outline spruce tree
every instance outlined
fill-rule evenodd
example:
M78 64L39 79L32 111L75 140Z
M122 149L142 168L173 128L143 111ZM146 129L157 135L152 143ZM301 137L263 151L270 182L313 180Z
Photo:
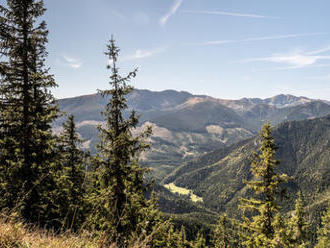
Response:
M124 113L127 109L127 95L133 90L133 86L127 85L129 81L136 76L136 69L124 77L120 76L118 69L117 62L120 51L112 37L107 47L107 55L110 63L107 67L110 71L110 84L113 88L99 92L104 96L109 96L109 100L103 113L105 117L105 125L99 127L100 133L100 141L97 154L94 160L94 167L96 174L95 191L92 197L92 201L94 205L93 213L91 219L95 228L106 233L108 241L117 243L118 246L123 247L127 246L129 239L136 235L134 233L141 233L150 231L154 221L149 218L151 203L145 199L144 194L148 187L144 182L144 176L148 169L141 167L138 162L139 154L150 146L143 141L152 133L150 128L136 136L132 133L138 124L138 117L133 110L126 119ZM144 221L149 219L148 223Z
M237 246L236 231L232 220L228 218L226 214L222 214L219 218L213 234L213 244L215 248L228 248Z
M292 246L292 233L288 228L288 222L284 216L280 213L277 213L274 219L274 229L275 233L274 234L273 243L274 247L282 248L283 247L290 248L295 246Z
M330 201L328 207L328 208L324 215L323 214L321 225L318 230L318 236L317 241L318 239L317 245L314 247L319 248L325 248L329 247L330 241Z
M311 246L310 245L310 225L306 219L306 213L305 211L302 197L301 192L299 192L298 197L295 204L295 209L292 216L289 221L288 224L288 228L290 231L290 242L292 246L293 247L297 247L302 248Z
M205 237L202 232L198 232L196 238L192 243L191 247L194 248L207 248L208 246L206 245L206 241Z
M247 247L272 247L273 239L275 235L274 222L275 217L279 212L279 206L277 202L277 197L281 194L280 189L280 184L289 180L288 176L285 174L280 175L276 170L276 169L280 162L275 157L277 148L274 142L271 131L271 125L267 123L263 125L260 135L261 143L259 154L254 152L251 163L251 171L254 178L251 181L247 182L248 187L252 189L256 194L256 198L245 198L241 199L240 207L243 211L243 214L250 214L244 217L242 228L246 231L240 233L243 240L243 244ZM249 217L253 214L252 218Z
M77 230L81 226L85 219L86 205L86 186L85 182L86 176L86 167L88 154L80 149L82 142L77 133L73 115L69 115L68 120L63 125L63 131L59 139L59 152L60 158L59 160L61 169L58 174L59 194L60 198L56 201L60 204L59 208L61 212L60 216L63 221L63 226L67 229Z
M44 12L43 1L27 0L7 0L7 6L0 5L0 17L1 21L0 42L1 47L0 54L0 160L0 189L3 194L0 201L0 208L16 212L27 221L42 224L48 223L57 218L56 213L56 205L53 201L54 197L54 175L56 168L54 161L54 151L55 139L52 133L51 124L57 116L57 107L54 103L54 99L49 90L57 85L45 66L47 36L48 32L44 21L39 21Z

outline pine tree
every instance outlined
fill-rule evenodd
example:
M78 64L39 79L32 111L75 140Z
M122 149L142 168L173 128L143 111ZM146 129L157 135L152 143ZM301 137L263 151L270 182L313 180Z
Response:
M60 215L63 221L63 226L67 229L77 230L81 226L85 219L86 205L85 196L86 198L86 187L85 183L86 175L86 162L88 154L80 150L83 141L79 138L77 133L73 115L69 115L67 122L63 123L63 132L59 138L59 148L60 158L59 160L61 169L58 174L59 194L60 198L56 201L60 204L59 208L61 212Z
M280 210L277 201L277 197L281 193L279 187L281 183L288 181L289 177L285 174L281 175L275 171L280 162L275 157L277 148L271 133L271 127L269 123L265 123L260 134L261 142L260 153L254 153L252 158L251 169L254 179L246 183L255 193L258 197L247 199L245 198L241 199L240 207L243 211L243 214L249 213L255 215L251 218L245 216L242 226L246 233L242 232L241 235L244 241L243 244L247 247L272 247L273 240L275 232L274 227L274 219Z
M220 216L213 234L213 244L215 248L228 248L237 246L236 234L236 230L234 230L232 221L228 218L226 214L224 214Z
M27 221L44 225L56 219L56 205L53 201L54 195L54 175L56 168L54 161L54 152L55 138L52 133L51 124L57 116L57 107L54 103L54 99L49 90L57 85L45 66L47 36L48 32L44 21L39 22L40 18L44 13L43 1L27 0L7 0L7 7L0 5L0 17L1 21L0 42L1 47L0 54L0 108L0 162L1 166L0 179L0 188L4 195L0 201L0 208L16 212Z
M288 227L290 231L290 242L292 245L292 247L298 247L302 248L311 246L310 245L310 225L306 219L306 215L303 202L302 196L300 192L299 191L298 197L295 204L295 209L292 216L289 221L288 223Z
M330 202L327 210L322 218L321 227L319 227L318 232L318 242L316 246L314 247L319 248L325 248L329 247L330 241Z
M203 234L204 233L198 232L197 235L196 239L192 242L192 246L190 247L195 248L207 248L208 246L206 244L206 240Z
M125 77L120 76L118 71L117 62L119 53L119 49L115 44L115 40L111 38L106 54L110 62L107 68L111 70L110 81L110 85L113 87L109 90L99 91L104 96L111 96L104 111L105 121L105 127L100 126L100 142L98 146L98 152L94 162L94 166L97 180L95 183L97 190L92 198L93 199L94 207L92 218L95 228L107 233L109 242L115 242L121 247L127 246L127 242L135 233L144 232L137 227L143 227L149 230L150 228L143 224L149 213L150 207L150 202L145 199L144 194L148 187L144 182L144 176L148 169L142 168L138 162L139 154L150 146L143 141L151 134L151 127L138 135L133 135L132 131L137 127L138 118L133 110L127 119L124 116L124 111L127 111L127 96L134 88L128 85L129 81L136 76L137 70L132 71ZM150 221L149 226L154 222Z
M274 219L274 234L273 243L274 247L279 248L294 248L294 246L292 246L292 234L288 228L288 224L286 220L282 215L281 213L277 213Z

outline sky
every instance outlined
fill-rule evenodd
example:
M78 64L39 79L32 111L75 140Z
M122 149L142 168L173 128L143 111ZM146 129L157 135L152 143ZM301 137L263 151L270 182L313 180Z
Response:
M254 97L265 98L280 94L290 94L318 99L330 100L330 0L276 0L271 1L259 0L116 0L44 0L47 11L43 18L47 22L49 31L48 56L47 62L59 86L53 92L56 98L62 98L95 93L97 89L109 88L109 72L106 68L108 61L104 53L109 40L112 34L121 50L119 66L123 75L137 67L139 71L136 78L131 83L135 88L159 91L171 89L227 99L238 99L244 97Z

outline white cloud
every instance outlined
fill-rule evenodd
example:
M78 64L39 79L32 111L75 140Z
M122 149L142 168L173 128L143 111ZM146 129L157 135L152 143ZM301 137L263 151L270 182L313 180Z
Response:
M225 12L227 11L182 11L186 13L199 14L216 15L234 16L237 17L257 18L276 18L278 17L273 17L261 15L246 13L227 12Z
M249 38L238 41L241 42L255 41L272 40L286 39L291 38L303 37L314 36L323 35L326 33L305 33L301 34L288 34L286 35L270 36L261 37Z
M329 50L321 49L320 50L316 50L318 54L315 54L315 51L310 52L298 51L293 52L288 54L274 54L270 56L266 57L258 58L251 58L240 61L245 63L248 62L267 62L285 65L288 67L284 67L276 68L276 70L280 70L295 69L307 67L324 67L324 64L318 64L319 61L324 60L330 60L330 56L324 55L316 55L322 53Z
M314 36L323 35L326 33L305 33L303 34L289 34L285 35L269 36L257 37L247 38L239 40L216 40L203 42L189 43L185 43L182 45L194 45L198 46L217 45L228 44L235 43L239 43L256 41L275 40L285 39L303 37ZM327 49L326 51L330 50L330 46L329 48L324 48L323 50L318 50L313 52L319 52L317 53L323 52Z
M161 26L165 26L170 17L174 15L182 4L183 2L183 0L174 0L174 2L170 9L168 13L167 13L163 16L160 18L159 22Z
M308 54L313 55L323 53L330 51L330 46L326 46L326 47L319 49L309 52L308 53Z
M64 61L64 63L63 64L70 67L74 69L79 69L82 65L83 63L78 59L65 55L62 56L62 57Z
M134 54L127 56L122 59L122 61L129 61L142 59L154 56L155 55L162 53L166 51L166 48L155 48L157 49L145 50L137 49Z

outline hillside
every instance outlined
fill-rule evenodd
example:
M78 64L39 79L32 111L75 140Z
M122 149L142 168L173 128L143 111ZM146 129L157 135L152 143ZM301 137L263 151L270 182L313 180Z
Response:
M317 207L330 197L330 114L328 116L311 120L296 121L286 122L279 125L274 129L274 135L275 141L279 148L277 155L281 163L279 170L295 178L288 184L289 190L288 194L294 197L297 191L302 191L306 201L313 208ZM173 183L178 186L193 190L194 193L203 198L205 206L216 211L226 211L234 215L239 198L250 194L250 193L243 181L251 178L249 167L250 164L249 157L252 151L257 149L258 142L258 138L251 138L228 147L220 149L185 163L175 170L163 180L163 183ZM285 207L288 210L290 206Z
M136 89L128 97L129 110L135 109L140 116L142 130L147 125L153 126L152 150L144 155L142 161L145 165L153 167L154 176L160 180L184 162L217 149L230 145L254 136L264 122L269 119L274 125L289 120L302 120L320 117L330 113L330 105L322 101L288 95L280 95L270 98L263 99L255 98L245 98L238 100L230 100L218 99L207 96L193 95L187 92L180 92L172 90L157 92ZM102 124L103 117L100 113L108 99L96 94L58 100L60 110L75 115L79 133L84 140L84 147L94 153L98 135L97 126ZM54 130L59 131L63 117L57 121Z

